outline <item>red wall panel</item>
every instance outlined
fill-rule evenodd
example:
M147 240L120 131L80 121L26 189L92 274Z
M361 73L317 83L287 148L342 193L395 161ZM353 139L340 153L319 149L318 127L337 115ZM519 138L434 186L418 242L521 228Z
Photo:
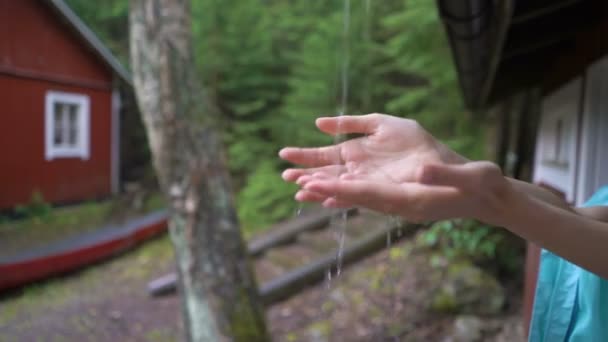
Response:
M0 75L0 92L2 100L0 111L0 208L12 207L16 204L28 202L34 191L40 191L48 201L55 202L75 201L107 195L111 190L111 159L110 155L111 137L111 92L107 90L95 90ZM45 161L44 129L45 95L48 90L71 92L89 96L91 109L90 118L90 157L87 161L79 158L62 158Z
M0 0L0 209L9 208L22 203L27 203L35 191L40 191L47 201L56 202L76 201L108 195L111 191L111 96L112 72L75 32L44 0ZM76 158L64 158L45 161L44 131L45 95L48 90L62 91L88 95L90 100L90 157L87 161Z
M61 77L105 84L109 87L112 79L111 72L98 56L94 54L72 28L59 17L44 1L34 0L0 0L0 72L9 70L34 72Z

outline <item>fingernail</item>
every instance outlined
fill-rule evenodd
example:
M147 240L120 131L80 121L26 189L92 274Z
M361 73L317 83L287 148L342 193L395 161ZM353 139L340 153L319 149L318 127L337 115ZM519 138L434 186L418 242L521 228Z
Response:
M286 158L287 155L289 150L289 147L285 147L280 150L278 154L280 158Z

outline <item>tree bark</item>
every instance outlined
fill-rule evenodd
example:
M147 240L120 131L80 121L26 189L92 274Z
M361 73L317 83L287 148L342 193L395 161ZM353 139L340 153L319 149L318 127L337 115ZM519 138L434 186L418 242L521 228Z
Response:
M269 341L265 326L263 308L258 298L257 289L235 213L225 160L216 126L218 112L207 100L202 86L196 76L192 45L189 0L132 0L130 14L130 40L133 77L137 98L146 128L154 164L161 188L166 196L171 214L170 221L171 238L175 247L187 340L194 341Z

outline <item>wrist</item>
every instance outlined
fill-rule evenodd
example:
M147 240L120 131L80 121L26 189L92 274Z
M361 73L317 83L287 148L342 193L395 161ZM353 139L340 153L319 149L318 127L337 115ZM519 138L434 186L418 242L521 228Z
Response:
M526 208L529 207L528 203L530 199L528 195L516 186L506 177L500 171L498 176L490 177L482 183L482 187L486 190L479 200L480 204L480 219L485 222L490 224L507 228L517 223L527 212Z
M516 187L511 183L507 181L507 190L501 195L499 200L500 204L500 208L497 215L495 224L508 229L511 230L511 227L515 227L520 226L522 221L525 221L531 207L533 207L532 199L527 194Z

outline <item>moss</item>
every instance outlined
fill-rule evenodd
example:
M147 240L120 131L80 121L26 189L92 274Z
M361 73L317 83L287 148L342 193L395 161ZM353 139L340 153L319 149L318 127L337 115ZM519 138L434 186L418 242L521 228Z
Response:
M176 333L169 329L153 329L146 332L145 337L146 341L153 342L168 342L177 341L175 334Z
M287 334L285 338L287 342L294 342L298 340L298 335L296 333L292 332L291 332Z
M165 199L163 195L159 193L154 193L146 198L143 207L145 212L150 212L162 209L166 207L166 203Z
M391 248L389 253L390 257L390 260L393 261L399 260L404 258L406 254L405 254L403 249L400 247L395 247Z
M455 299L453 294L449 293L446 291L442 291L435 295L431 304L431 308L435 311L442 313L453 313L458 310L458 306Z
M496 314L501 310L505 300L505 294L499 282L493 277L479 268L475 266L468 260L458 260L448 265L439 281L440 285L433 297L431 308L439 312L448 313L456 312L480 314Z
M335 309L336 305L334 301L328 300L329 301L325 301L322 305L322 311L327 313L332 311Z
M320 339L329 337L329 336L331 332L331 323L328 321L317 321L309 326L308 329L309 332L312 336L314 340L318 340Z
M245 288L241 288L239 297L234 304L236 306L233 311L230 324L230 329L235 342L262 342L271 341L264 326L263 317L257 317L258 314L263 315L263 311L257 312L253 309L254 302L253 304Z
M407 323L399 322L401 323L395 323L389 324L387 328L389 336L393 337L397 340L399 336L401 336L411 328Z

